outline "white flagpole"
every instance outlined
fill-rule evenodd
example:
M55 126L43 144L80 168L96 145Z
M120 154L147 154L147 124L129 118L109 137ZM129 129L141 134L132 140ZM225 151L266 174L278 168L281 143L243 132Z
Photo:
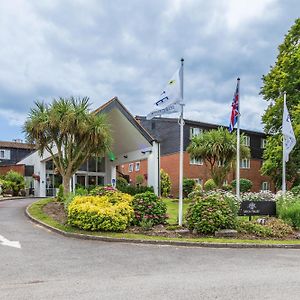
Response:
M241 104L240 97L240 78L237 78L238 83L238 98L239 96L238 103L238 111L237 130L237 152L236 171L236 195L239 200L240 198L240 112L241 107L240 102Z
M183 100L183 68L184 60L182 57L181 62L181 99L182 103L179 105L181 105L180 126L180 146L179 167L179 201L178 218L178 222L179 226L182 226L183 212L183 129L184 125L183 114L183 105L184 107Z
M283 133L283 148L282 169L282 191L284 195L286 192L286 163L285 158L286 156L285 151L286 153L285 140L285 136ZM286 106L286 91L284 91L284 99L283 110Z

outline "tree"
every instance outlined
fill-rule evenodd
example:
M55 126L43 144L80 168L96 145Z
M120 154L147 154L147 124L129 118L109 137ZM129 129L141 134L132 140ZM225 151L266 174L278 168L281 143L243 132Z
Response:
M300 168L300 147L299 143L300 137L300 19L297 19L285 37L284 41L279 47L279 53L275 65L271 67L269 73L263 77L263 85L261 89L261 94L263 95L263 99L269 103L269 105L262 118L264 125L265 132L269 135L267 139L267 144L264 153L264 163L261 170L264 175L269 175L273 180L277 187L281 186L282 163L282 134L281 129L282 125L283 103L283 92L287 91L287 106L290 113L297 143L290 155L286 168L286 175L288 180L295 183L299 182L300 178L298 171Z
M161 195L164 197L168 197L170 193L171 189L171 182L169 174L167 173L162 169L160 171L160 177L161 191Z
M199 159L203 159L206 165L208 165L210 169L211 176L214 181L218 187L221 187L227 175L233 167L236 156L236 135L229 133L227 129L219 127L221 128L214 130L207 131L200 135L193 137L191 142L187 149L188 153L190 154L191 158ZM240 146L240 158L250 158L250 149L242 144Z
M110 127L106 120L106 116L102 114L98 115L89 112L89 105L87 97L75 99L74 96L66 99L62 98L54 99L52 103L48 105L41 102L36 102L34 108L32 108L23 128L28 141L35 144L41 155L46 151L49 152L58 171L61 175L63 180L64 192L66 195L70 190L70 180L72 176L85 161L92 156L103 156L109 151L112 141L110 131Z

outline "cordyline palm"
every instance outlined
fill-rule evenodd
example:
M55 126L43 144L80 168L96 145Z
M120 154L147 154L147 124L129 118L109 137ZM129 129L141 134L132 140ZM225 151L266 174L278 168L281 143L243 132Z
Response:
M35 143L41 155L47 150L50 154L56 167L63 179L64 193L70 192L70 180L72 176L87 159L92 156L103 156L109 151L112 141L110 131L110 127L107 122L105 115L98 115L89 112L89 105L87 97L75 99L74 96L66 99L62 98L56 99L49 105L39 102L35 103L35 108L32 108L23 128L28 142Z
M200 135L194 137L191 142L187 149L188 153L190 154L191 158L199 159L203 159L206 165L208 164L210 169L212 179L214 180L218 187L221 187L226 177L233 165L236 158L236 137L234 134L230 134L227 129L221 128L216 129L218 130L213 130L207 131ZM240 158L250 158L250 149L244 145L240 145Z

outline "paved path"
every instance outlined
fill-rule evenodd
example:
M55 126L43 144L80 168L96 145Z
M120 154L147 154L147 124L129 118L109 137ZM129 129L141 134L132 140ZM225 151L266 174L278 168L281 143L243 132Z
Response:
M0 299L128 299L289 299L300 299L300 250L272 249L221 249L162 246L113 243L67 238L51 232L32 223L24 216L24 207L34 200L5 201L0 203L0 235L11 241L20 241L21 249L0 245Z

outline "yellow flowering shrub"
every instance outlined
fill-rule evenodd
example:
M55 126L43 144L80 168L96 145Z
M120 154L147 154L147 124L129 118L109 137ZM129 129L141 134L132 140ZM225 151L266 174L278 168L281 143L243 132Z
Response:
M124 231L128 226L133 216L133 209L131 205L132 201L132 196L120 192L116 192L111 195L99 196L76 196L68 207L68 223L73 226L75 226L85 230L97 231Z

